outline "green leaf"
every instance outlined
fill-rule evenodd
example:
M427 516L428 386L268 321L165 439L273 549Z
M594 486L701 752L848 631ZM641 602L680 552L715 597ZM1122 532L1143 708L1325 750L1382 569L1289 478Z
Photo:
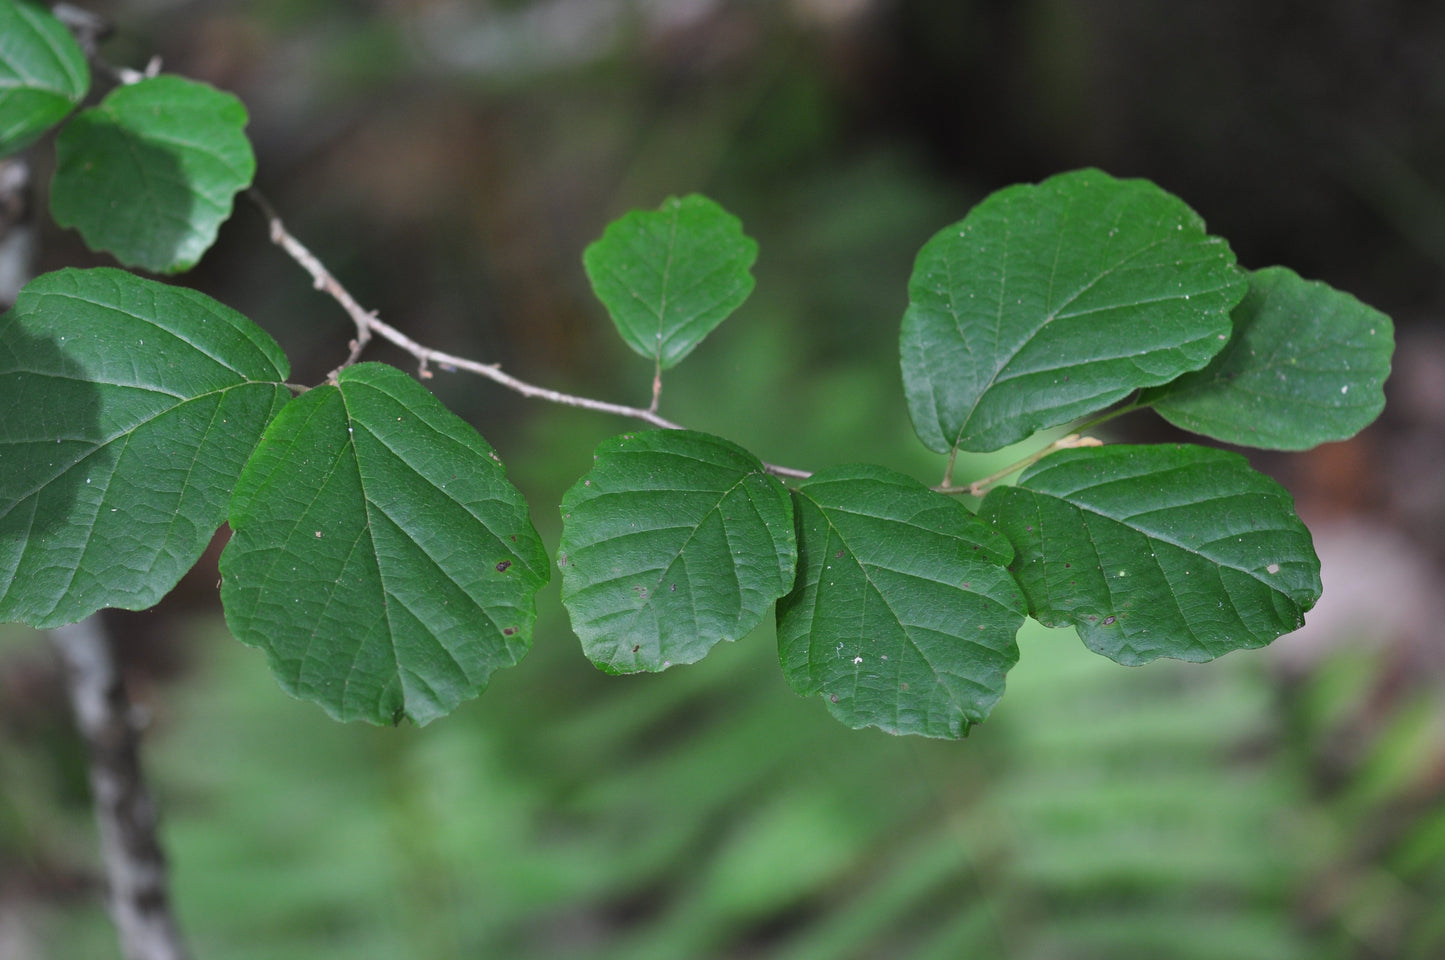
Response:
M233 486L264 428L288 397L286 357L270 337L246 318L199 293L106 268L49 273L31 282L0 321L0 619L47 627L78 621L104 606L139 610L157 602L198 559L225 516Z
M608 673L659 671L674 664L697 662L719 641L739 639L758 625L771 604L791 588L797 556L791 502L785 489L751 453L725 440L696 432L668 430L622 435L598 446L593 469L568 491L562 502L563 524L558 563L563 578L562 598L588 658Z
M741 222L705 196L691 195L681 199L668 198L657 211L634 211L613 222L584 253L584 266L597 297L604 303L625 342L638 354L655 360L662 370L675 365L747 298L755 285L750 269L757 256L757 243L742 233Z
M1320 595L1319 563L1308 531L1295 513L1291 495L1236 454L1192 445L1118 446L1065 450L1049 455L1022 472L1017 487L993 489L986 497L980 514L1004 532L1017 552L1013 568L1028 598L1030 614L1048 626L1075 625L1087 647L1122 664L1137 665L1163 656L1202 663L1235 649L1260 647L1300 626Z
M793 490L799 539L798 577L792 592L778 603L778 641L783 672L799 695L823 694L833 715L851 727L875 726L892 733L956 738L984 719L1003 692L1005 672L1018 661L1015 635L1025 620L1023 596L1005 566L1013 557L1008 543L959 503L909 478L878 466L857 465L819 471Z
M57 167L51 191L51 211L59 225L77 228L90 248L111 252L121 263L162 273L185 271L194 265L215 240L220 226L231 214L235 194L251 183L256 163L245 133L247 114L239 99L200 83L173 76L161 76L116 88L96 107L80 112L57 139Z
M517 663L530 646L536 593L550 577L549 560L528 516L525 502L486 441L404 372L370 362L345 369L335 385L314 388L292 402L270 426L238 483L229 516L234 535L221 556L222 596L228 626L240 641L265 650L273 673L287 693L317 703L336 719L396 724L404 716L423 725L480 693L494 670Z
M1117 180L1097 170L1083 170L997 191L974 208L965 219L937 233L919 252L912 276L900 340L904 383L916 432L934 450L991 451L1024 439L1036 431L1097 412L1139 388L1161 384L1205 365L1229 339L1229 310L1245 295L1246 283L1226 242L1205 233L1203 221L1179 199L1144 180Z
M67 29L48 10L27 2L0 0L0 158L18 152L68 115L89 89L90 73L84 54Z
M1226 349L1204 369L1141 395L1166 419L1179 427L1223 441L1248 446L1298 451L1353 436L1376 418L1384 407L1383 383L1389 375L1394 331L1388 316L1325 284L1303 280L1287 268L1273 267L1252 273L1248 296L1234 309L1234 334Z

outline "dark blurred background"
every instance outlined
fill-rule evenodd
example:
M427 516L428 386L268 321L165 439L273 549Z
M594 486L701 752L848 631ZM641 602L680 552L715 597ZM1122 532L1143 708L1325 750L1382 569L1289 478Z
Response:
M944 464L913 438L898 378L896 340L913 254L990 190L1085 165L1153 180L1188 201L1251 268L1280 263L1349 291L1395 318L1399 348L1385 416L1355 440L1292 456L1247 453L1294 492L1324 562L1325 596L1301 633L1206 666L1117 667L1084 651L1071 633L1029 627L1007 694L990 721L959 744L847 731L783 684L770 629L658 677L604 678L583 659L550 586L532 654L475 702L424 730L342 727L276 689L259 655L226 636L216 598L215 550L155 611L108 616L146 731L182 922L199 958L226 958L1081 958L1439 958L1445 954L1445 649L1439 585L1445 538L1445 3L1398 0L1166 3L1137 0L373 0L87 2L117 26L106 59L135 68L159 54L165 68L233 91L248 105L262 191L359 300L414 338L556 388L645 406L652 370L617 341L580 268L581 251L615 215L685 192L705 192L738 215L761 246L756 295L665 381L662 413L797 468L869 459L936 483ZM117 957L100 903L84 773L50 652L31 632L0 631L0 960ZM185 281L254 318L285 346L299 382L317 382L345 356L350 324L267 239L262 216L243 199L215 248ZM439 374L427 384L494 443L554 546L559 496L589 465L592 446L631 424L524 400L476 378ZM50 225L42 238L42 267L108 262ZM1147 413L1116 425L1120 440L1177 436ZM1008 459L980 456L956 474L979 477ZM49 145L31 150L43 189ZM367 357L413 366L380 344Z

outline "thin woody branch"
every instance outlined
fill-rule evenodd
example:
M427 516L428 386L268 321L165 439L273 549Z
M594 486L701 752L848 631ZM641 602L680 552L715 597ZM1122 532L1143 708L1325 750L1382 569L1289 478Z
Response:
M261 210L268 221L271 241L280 247L311 276L316 289L325 292L343 308L355 326L357 336L350 342L350 352L346 360L328 375L328 380L334 380L341 370L357 362L372 336L372 324L379 323L374 312L366 311L311 251L286 230L278 214L266 198L255 187L248 189L248 196Z
M357 336L351 343L348 358L327 377L334 381L341 371L356 362L373 335L387 340L416 358L423 378L431 377L431 364L447 371L463 371L484 377L526 397L643 421L661 429L683 429L682 425L662 417L656 411L660 385L660 375L654 379L653 403L650 408L634 407L561 392L529 383L503 372L498 364L486 364L426 347L378 318L376 312L363 309L318 258L289 232L274 208L254 186L247 193L267 218L271 240L312 276L315 288L328 294L343 308L356 326ZM773 475L802 479L812 475L807 471L771 464L763 464Z

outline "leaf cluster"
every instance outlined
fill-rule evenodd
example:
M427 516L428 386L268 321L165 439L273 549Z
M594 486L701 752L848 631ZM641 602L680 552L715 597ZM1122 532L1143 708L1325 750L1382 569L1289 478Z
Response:
M810 475L771 467L728 439L677 428L629 433L608 440L561 502L561 596L586 656L608 673L655 671L701 659L719 642L742 638L775 611L780 665L789 684L851 726L939 737L962 737L1001 697L1025 618L1075 627L1088 648L1126 665L1169 657L1200 662L1298 629L1320 594L1319 563L1289 495L1237 454L1201 445L1103 445L1088 437L1038 445L1013 484L954 482L957 453L994 451L1066 424L1080 433L1123 413L1148 408L1187 431L1232 444L1293 451L1351 436L1379 415L1393 346L1390 319L1346 294L1277 266L1249 272L1186 204L1152 183L1085 169L998 191L926 242L916 258L900 333L901 382L920 442L948 459L937 487L874 464L850 464ZM238 640L262 648L281 687L344 720L425 723L452 710L526 653L551 561L494 449L406 373L377 363L353 364L293 399L286 357L259 325L201 294L110 268L56 271L30 282L0 326L0 617L46 627L77 620L103 607L146 608L171 589L225 521L233 532L220 561L226 622ZM207 249L256 169L236 98L180 77L160 76L117 87L58 132L52 215L124 264L162 273L188 270ZM584 254L584 269L624 342L653 366L655 415L662 377L749 297L757 248L734 216L700 195L622 216ZM24 148L65 116L89 89L85 58L44 10L0 0L0 154Z

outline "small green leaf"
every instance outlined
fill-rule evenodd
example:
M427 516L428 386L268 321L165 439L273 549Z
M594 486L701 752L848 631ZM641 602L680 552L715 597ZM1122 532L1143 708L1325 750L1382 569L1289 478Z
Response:
M68 115L89 89L90 73L84 54L67 29L47 10L32 3L0 0L0 158L18 152Z
M231 215L235 193L251 184L256 162L245 133L247 114L238 98L200 83L173 76L161 76L116 88L96 107L81 112L57 138L57 167L51 193L51 212L61 226L77 228L90 248L111 252L121 263L163 273L185 271L194 265L215 240L220 226Z
M1249 295L1234 309L1234 335L1226 349L1205 368L1141 395L1167 420L1179 427L1232 444L1296 451L1351 437L1373 421L1384 407L1383 384L1389 374L1394 343L1392 322L1386 315L1323 283L1306 281L1287 268L1273 267L1251 274Z
M318 703L335 719L395 723L405 716L422 725L480 693L494 670L517 663L530 646L536 592L551 576L547 555L528 517L526 505L487 442L404 372L370 362L345 369L335 385L312 389L291 403L269 428L238 482L229 517L234 536L221 556L222 596L228 625L238 640L265 650L273 673L287 693Z
M937 233L919 252L912 276L900 340L904 383L916 432L934 450L993 451L1049 427L1101 410L1139 388L1161 384L1205 365L1229 339L1229 310L1245 295L1246 283L1226 242L1206 234L1203 221L1180 200L1145 180L1117 180L1095 169L1057 175L1039 184L1012 186L990 195L961 221Z
M1024 599L1005 566L1013 557L1009 543L959 504L910 478L876 466L857 465L820 471L794 489L799 541L798 579L791 593L778 603L778 641L783 672L799 695L822 694L839 721L856 728L875 726L891 733L957 738L985 718L1003 692L1005 672L1017 662L1015 635L1024 622Z
M157 602L197 560L224 518L234 484L266 425L288 397L286 358L272 339L246 318L197 292L145 280L115 269L63 270L32 280L0 323L0 616L44 628L77 621L105 606L140 610Z
M659 671L672 665L698 661L718 642L739 639L759 624L771 604L792 587L796 558L791 502L785 489L751 453L725 440L697 432L668 430L622 435L598 446L593 469L568 491L562 502L563 525L558 564L563 576L562 598L587 657L608 673Z
M740 221L714 202L697 194L680 199L668 198L657 211L634 211L613 222L584 253L584 267L597 296L606 306L624 341L638 354L656 361L663 370L676 364L749 296L755 284L750 270L757 256L757 243L743 234Z
M1060 450L1024 470L1016 487L994 488L986 497L980 514L1004 532L1017 552L1013 567L1028 598L1030 614L1047 626L1074 625L1089 648L1124 665L1138 665L1163 656L1202 663L1235 649L1260 647L1300 626L1320 595L1319 564L1307 529L1295 514L1290 494L1236 454L1192 445L1118 446Z

